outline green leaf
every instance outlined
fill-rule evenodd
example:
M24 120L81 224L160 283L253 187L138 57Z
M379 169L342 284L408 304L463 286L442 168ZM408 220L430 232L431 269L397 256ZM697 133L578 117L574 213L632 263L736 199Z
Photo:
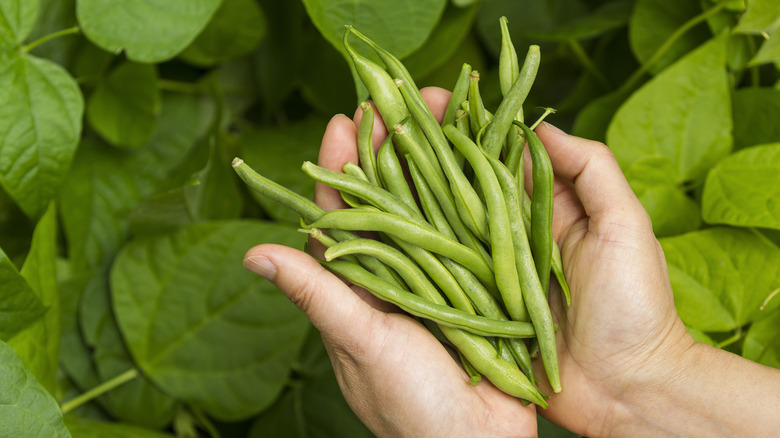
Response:
M300 74L300 91L307 103L323 115L330 115L339 113L350 114L355 111L357 99L349 65L339 53L326 41L319 34L313 33L307 39L303 53L308 65Z
M768 38L764 41L756 55L751 59L748 65L751 66L755 66L767 63L778 62L780 61L780 31L775 31L768 35Z
M46 437L57 438L71 437L63 422L62 414L56 401L40 384L12 348L0 340L0 376L4 376L0 381L0 416L3 420L0 424L0 436L19 438L33 438Z
M625 174L633 190L649 214L652 221L654 234L658 237L671 236L697 230L701 223L701 216L698 204L684 193L681 187L675 182L680 179L675 174L675 170L671 161L666 157L651 157L636 162Z
M425 76L434 71L449 59L462 45L472 27L480 7L480 2L468 7L459 7L447 6L441 19L429 37L421 47L402 61L412 76L416 80ZM460 59L460 65L466 60ZM453 72L454 76L458 72Z
M780 143L745 148L727 157L710 170L705 183L702 202L704 220L710 223L750 227L758 227L780 229Z
M0 53L0 110L0 183L28 216L37 217L45 208L60 186L75 152L81 132L81 121L83 110L83 99L77 83L64 69L50 61L14 52Z
M712 346L717 346L717 342L715 341L708 335L702 331L686 326L687 331L691 334L696 342L705 343Z
M255 0L222 0L222 4L204 30L197 37L181 54L181 58L190 63L201 66L211 66L231 60L248 54L257 47L265 36L267 26L264 14Z
M627 93L617 91L604 95L593 100L584 107L577 115L572 131L574 135L593 140L602 142L606 141L607 131L618 109L623 105L630 95Z
M733 330L758 319L763 315L760 307L769 294L780 287L780 249L761 236L742 229L717 227L673 237L660 239L666 258L678 313L687 326L706 332L721 332Z
M744 340L742 353L744 357L762 364L776 368L780 368L780 309L770 313L763 318L753 323L750 328Z
M239 142L239 150L244 161L266 177L306 197L314 197L314 182L300 170L301 162L306 161L316 161L319 148L326 121L318 119L309 119L304 121L276 127L262 127L248 133ZM258 195L254 197L273 219L286 221L298 225L299 217L288 209L264 197Z
M420 0L405 2L379 2L368 0L302 0L309 16L322 35L339 51L344 52L342 41L346 25L352 25L397 57L402 58L418 49L428 37L443 13L447 0Z
M728 80L725 67L726 58L727 37L725 33L702 46L662 72L632 95L618 110L607 131L607 143L612 149L622 168L628 169L637 161L646 157L665 157L671 160L679 178L677 183L702 180L708 169L731 150L732 144L731 130L732 122Z
M95 140L86 140L80 146L77 158L60 195L60 204L64 230L69 246L69 253L75 271L101 266L111 260L127 236L129 212L143 200L153 195L182 185L197 168L186 171L183 176L174 176L175 170L183 163L192 163L191 153L203 132L202 127L210 127L211 112L205 112L198 97L187 95L164 95L156 132L146 145L136 150L114 150Z
M637 0L629 24L629 38L632 49L642 65L646 63L675 31L689 20L702 12L700 0ZM668 49L663 56L656 61L650 69L651 73L656 74L664 69L707 40L711 35L706 24L702 23L683 34Z
M283 387L285 378L305 336L308 325L304 316L267 281L248 272L241 265L240 260L252 244L272 242L300 248L305 239L294 228L262 223L237 221L198 224L185 227L173 234L136 240L125 246L117 257L112 270L111 283L113 306L124 338L137 364L143 372L168 394L197 407L216 418L229 421L246 418L268 407Z
M614 29L622 27L626 25L631 15L633 5L629 2L624 0L607 1L595 9L581 16L566 22L553 30L547 31L542 30L538 31L532 30L528 32L529 35L543 40L562 41L573 39L581 40L596 37Z
M157 73L154 65L125 62L114 69L96 88L87 103L87 118L93 128L105 139L113 145L134 148L142 146L148 141L155 129L160 109L161 99L157 84Z
M739 150L751 146L776 142L780 142L780 124L776 123L780 116L780 90L769 88L751 88L740 88L732 94L734 126L734 149Z
M0 340L6 341L38 320L48 310L40 298L32 289L13 263L1 248L0 251L0 286L0 293L3 298L0 302Z
M21 271L21 275L48 310L42 317L12 338L9 342L38 381L52 394L56 393L57 387L56 377L59 364L60 340L60 301L56 269L57 243L57 224L56 211L53 202L39 221L35 229L30 250Z
M204 28L220 5L222 0L167 0L162 2L154 0L138 0L118 3L114 0L77 0L77 16L81 29L90 40L107 51L117 53L124 50L130 60L146 63L153 63L167 60L175 56L189 45Z
M26 39L33 29L40 6L38 0L7 0L0 3L0 52L17 47Z
M153 430L120 423L113 423L90 420L71 415L65 417L65 424L69 430L73 438L172 438L172 435L163 433Z
M759 34L763 32L771 32L780 29L780 3L774 0L749 0L746 12L742 15L734 32L738 33Z

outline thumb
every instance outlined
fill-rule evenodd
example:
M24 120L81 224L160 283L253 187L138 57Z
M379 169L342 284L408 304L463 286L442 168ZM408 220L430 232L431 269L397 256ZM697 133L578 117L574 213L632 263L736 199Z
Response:
M245 256L243 263L248 270L265 278L273 283L299 308L322 333L338 333L345 334L353 332L353 328L367 325L377 311L359 297L344 282L321 266L316 260L304 252L281 245L263 244L250 249Z

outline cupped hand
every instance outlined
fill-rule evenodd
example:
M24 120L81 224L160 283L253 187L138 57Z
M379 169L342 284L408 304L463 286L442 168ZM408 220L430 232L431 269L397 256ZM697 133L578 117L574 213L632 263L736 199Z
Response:
M550 303L559 329L557 338L563 391L549 401L550 406L542 415L576 432L589 436L606 436L623 427L620 422L632 416L628 411L647 404L639 401L674 377L683 358L695 343L676 313L663 252L654 235L648 215L632 191L610 150L603 144L568 135L548 124L543 124L535 130L548 151L556 176L553 233L561 249L564 269L571 289L572 307L567 307L560 298L560 288L551 287Z
M397 437L537 437L536 411L533 405L523 406L519 400L503 393L484 380L475 386L471 385L468 376L451 354L421 324L359 288L347 284L322 267L309 255L293 249L276 245L259 245L248 252L244 263L247 268L269 279L297 305L320 331L345 398L360 419L378 436ZM353 120L341 115L334 117L327 126L319 156L319 165L337 171L347 162L358 162L357 127L362 113L359 109ZM436 117L442 118L450 93L441 89L422 89L423 96ZM336 191L317 183L315 201L326 210L346 207ZM375 110L373 145L378 148L386 134L381 117ZM318 253L316 245L312 244L313 252Z

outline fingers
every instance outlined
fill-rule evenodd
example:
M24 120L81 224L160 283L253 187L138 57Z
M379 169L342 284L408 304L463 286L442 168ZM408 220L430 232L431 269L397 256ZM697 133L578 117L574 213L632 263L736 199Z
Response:
M271 281L299 308L303 311L315 326L323 333L338 333L345 334L354 333L353 327L365 326L377 311L359 297L341 280L325 269L310 256L300 251L280 245L264 244L252 248L244 257L244 266L249 270Z
M330 121L323 136L318 161L319 165L330 170L341 172L343 165L349 162L358 163L357 136L357 129L352 120L343 115L336 115ZM320 183L316 183L314 201L326 211L347 207L337 190Z
M572 183L586 213L592 219L597 220L643 222L649 223L646 212L630 187L618 164L609 148L601 143L568 135L545 122L536 129L536 133L545 146L553 166L556 176Z
M452 93L444 89L436 87L427 87L420 90L421 95L428 105L433 115L437 120L440 125L441 123Z

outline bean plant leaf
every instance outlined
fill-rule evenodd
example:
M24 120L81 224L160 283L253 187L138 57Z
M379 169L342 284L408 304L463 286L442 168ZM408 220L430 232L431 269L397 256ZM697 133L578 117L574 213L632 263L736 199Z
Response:
M353 113L356 107L357 96L354 83L351 78L350 67L339 52L335 49L317 33L310 33L305 43L303 52L306 62L312 64L303 69L300 74L300 91L307 103L321 114L328 115L343 113L348 114Z
M112 0L77 0L77 18L83 33L95 44L112 53L125 52L130 60L147 63L153 63L167 60L175 56L189 45L205 27L222 2L221 0L139 0L120 2Z
M60 438L71 437L63 422L63 417L57 402L35 378L33 374L27 369L12 347L0 340L0 373L3 377L0 381L0 416L3 420L0 424L0 436L20 438L34 438L43 437Z
M56 377L59 364L60 338L60 301L56 270L57 250L57 227L56 210L52 202L45 214L41 217L34 231L30 250L21 271L21 275L27 282L32 290L48 310L42 317L16 335L8 342L17 352L24 363L36 378L50 393L55 394L57 387Z
M478 13L480 4L479 3L466 7L459 7L447 6L439 22L423 45L413 53L404 59L403 63L415 79L424 77L435 70L445 62L461 47L464 40L467 36ZM460 59L461 63L465 60Z
M705 183L702 204L704 219L710 223L750 227L758 227L780 229L780 143L749 147L729 156L710 170Z
M673 237L660 239L665 254L678 312L682 320L690 327L706 332L730 331L761 318L766 312L760 309L769 294L780 287L780 248L762 237L744 229L717 227Z
M629 24L629 39L632 49L639 61L643 64L647 63L671 35L686 22L702 12L700 0L638 0L634 7ZM706 24L702 23L681 35L650 68L650 72L656 74L707 40L711 35Z
M305 337L308 325L304 316L268 282L246 271L239 262L252 243L273 242L300 248L305 239L294 228L263 223L237 221L197 224L182 228L176 233L136 240L126 245L117 257L112 270L111 286L114 309L120 328L135 361L145 374L167 393L222 420L237 420L246 418L268 407L281 390L293 359Z
M652 157L636 162L631 168L626 170L625 174L633 190L649 214L652 221L654 234L658 237L670 236L684 233L698 229L701 223L701 214L698 204L683 192L682 188L676 182L680 179L676 176L672 161L665 157Z
M780 368L780 310L769 312L766 316L752 324L744 340L742 353L744 357L759 363L776 368Z
M773 0L753 0L748 3L747 9L740 19L734 31L738 33L763 35L766 39L748 65L753 66L771 62L780 61L780 3Z
M26 39L33 29L39 9L40 5L38 0L7 0L0 3L0 52L17 47Z
M303 196L311 198L314 193L314 182L300 170L302 161L316 161L326 121L318 119L309 119L302 122L289 124L282 127L263 127L248 133L242 138L239 144L239 150L244 161L266 177L278 183ZM255 198L269 215L274 219L286 221L298 225L299 217L288 209L258 194Z
M216 12L207 26L181 54L181 58L190 63L201 66L211 66L237 58L252 52L260 43L266 34L267 25L263 11L255 0L222 0L222 4Z
M344 52L342 41L346 25L352 25L397 57L402 58L418 49L428 37L443 13L447 0L422 0L395 2L378 2L370 0L302 0L309 16L322 35L339 51Z
M564 23L552 31L529 31L529 35L543 40L564 41L572 39L580 40L595 37L611 30L625 26L628 21L632 11L632 4L624 0L611 1L606 2L594 10Z
M136 150L113 150L95 139L86 140L81 144L77 158L60 195L61 214L74 271L87 270L103 265L111 260L127 236L128 224L127 217L134 207L150 196L182 185L196 168L179 178L172 178L173 171L184 161L192 160L191 154L205 127L209 126L212 115L196 96L186 95L164 95L157 127L148 144Z
M776 142L780 142L780 126L777 122L780 117L780 90L765 87L759 88L750 87L736 90L732 96L734 124L734 149L739 150L751 146Z
M102 421L91 420L72 415L68 415L65 419L65 423L73 438L171 438L174 436L146 428L139 427L123 423L113 423Z
M73 157L81 132L81 122L84 104L80 89L73 78L61 67L50 61L14 52L0 53L0 111L0 183L28 216L37 217L45 208L60 186Z
M733 31L739 33L746 33L759 34L763 32L771 32L780 29L780 3L773 0L750 0L747 5L747 9L740 19L737 26Z
M87 118L93 128L105 139L113 145L134 148L144 145L154 132L161 105L161 99L157 84L157 73L154 65L125 62L116 67L106 78L99 83L87 102Z
M0 302L0 340L6 341L35 322L44 315L47 309L37 294L32 289L13 263L1 248L0 251L0 292L4 298Z
M637 161L646 157L668 157L671 161L679 178L676 183L702 180L708 169L731 150L732 142L731 129L732 125L728 78L726 72L726 59L727 35L724 33L702 46L662 72L632 95L620 108L611 122L607 132L607 143L612 149L622 168L628 169Z

